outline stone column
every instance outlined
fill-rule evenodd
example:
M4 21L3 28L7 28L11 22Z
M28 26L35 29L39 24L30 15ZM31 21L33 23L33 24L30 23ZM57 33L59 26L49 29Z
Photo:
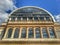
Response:
M14 37L14 33L16 28L14 26L13 31L11 37L12 39Z
M5 34L3 38L7 38L8 30L10 28L7 28L5 32Z

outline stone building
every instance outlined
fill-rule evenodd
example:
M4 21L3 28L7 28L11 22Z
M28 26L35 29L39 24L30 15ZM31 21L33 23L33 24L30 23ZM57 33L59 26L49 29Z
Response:
M46 10L45 9L33 6L24 6L26 7L22 7L15 10L9 14L9 17L7 22L1 24L0 27L0 45L60 45L60 24L56 22L54 18L51 13Z

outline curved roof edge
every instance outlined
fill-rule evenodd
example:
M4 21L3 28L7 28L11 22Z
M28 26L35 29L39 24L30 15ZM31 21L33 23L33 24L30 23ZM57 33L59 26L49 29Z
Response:
M12 11L9 15L9 16L14 12L19 9L26 8L27 7L31 7L41 9L48 13L52 18L54 22L56 22L52 14L46 10L42 8L35 6L24 6L19 8L18 8Z

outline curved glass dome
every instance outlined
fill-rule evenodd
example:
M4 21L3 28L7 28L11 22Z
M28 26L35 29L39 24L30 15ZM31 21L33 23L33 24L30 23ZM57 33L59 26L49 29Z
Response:
M18 21L20 20L33 20L38 21L38 20L42 21L46 20L47 21L51 21L51 19L54 23L55 22L54 18L49 12L44 9L37 7L31 6L27 6L25 7L19 8L13 11L10 15L11 20L13 21L14 19L14 22L16 17ZM21 18L22 18L23 19L21 19ZM28 18L29 19L27 19L27 18Z

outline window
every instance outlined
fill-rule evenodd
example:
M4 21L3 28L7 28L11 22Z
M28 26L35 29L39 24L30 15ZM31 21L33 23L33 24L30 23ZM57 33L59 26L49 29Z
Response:
M44 17L40 17L38 18L42 21L44 21Z
M46 21L50 21L50 18L48 17L46 17Z
M40 38L40 28L36 28L35 30L36 36L36 38Z
M15 17L11 17L11 21L15 21Z
M23 17L23 20L27 20L27 17Z
M29 28L28 33L28 38L33 38L34 36L33 28Z
M44 38L48 38L47 29L46 28L42 28L43 39Z
M26 38L26 28L22 28L21 37L22 38Z
M18 28L15 29L14 38L18 38L19 37L19 33L20 29Z
M37 21L38 21L38 17L34 17L34 20Z
M50 38L55 38L55 36L54 29L53 28L49 28Z
M12 33L13 29L11 27L8 31L7 38L11 38Z
M17 21L20 21L21 19L21 17L17 17Z
M33 18L32 17L28 17L28 20L33 20Z

